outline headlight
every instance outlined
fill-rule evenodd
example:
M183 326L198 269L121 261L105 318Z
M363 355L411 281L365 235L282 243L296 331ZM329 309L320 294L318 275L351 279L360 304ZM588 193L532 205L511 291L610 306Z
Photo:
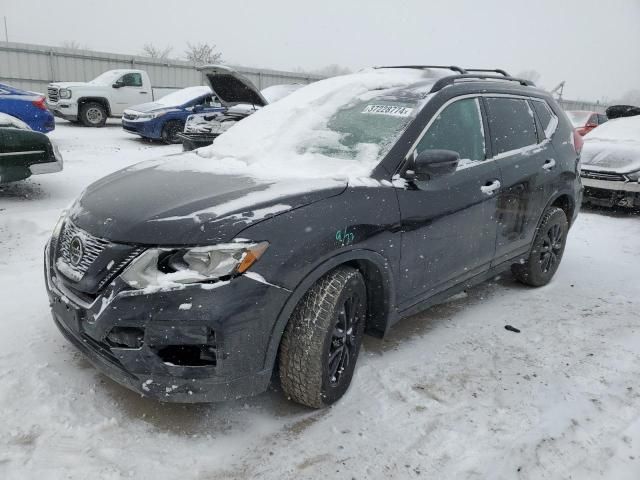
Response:
M153 113L139 114L138 116L138 120L149 120L157 118L167 113L166 111L160 111L158 112Z
M268 241L258 243L236 243L181 249L169 249L161 248L147 250L131 263L122 275L122 279L129 285L137 289L152 288L169 288L192 283L205 282L244 273L261 257L268 247Z
M57 222L54 227L52 234L52 237L55 241L59 236L67 216L67 209L63 210Z
M640 182L640 170L633 172L625 174L625 176L630 180L628 181L636 182Z
M70 99L72 95L72 91L69 89L63 88L59 90L59 98L64 99Z

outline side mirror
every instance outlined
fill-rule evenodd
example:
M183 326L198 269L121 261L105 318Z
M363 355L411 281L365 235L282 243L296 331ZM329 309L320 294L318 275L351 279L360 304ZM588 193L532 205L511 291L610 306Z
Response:
M414 166L414 180L427 180L430 178L450 174L456 171L460 158L457 152L449 150L426 150L419 153L415 159Z
M118 80L111 86L115 89L118 89L122 87L124 87L124 82L120 80Z
M598 126L596 123L592 122L588 122L587 124L586 122L586 128L594 128Z

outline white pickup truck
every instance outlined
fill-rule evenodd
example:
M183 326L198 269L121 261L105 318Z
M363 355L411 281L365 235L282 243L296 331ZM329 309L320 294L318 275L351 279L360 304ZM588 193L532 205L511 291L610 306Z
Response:
M94 127L99 127L104 125L108 117L121 117L125 109L132 106L153 101L154 94L149 77L146 71L129 69L119 69L105 72L89 82L56 82L48 85L47 104L50 110L57 116L73 122L82 122L85 126ZM163 89L159 96L169 93L172 89Z

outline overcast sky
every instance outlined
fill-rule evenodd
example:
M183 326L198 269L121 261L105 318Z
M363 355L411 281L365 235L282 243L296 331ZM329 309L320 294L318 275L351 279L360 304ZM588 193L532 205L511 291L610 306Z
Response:
M0 16L7 16L9 41L54 45L73 40L96 50L138 54L145 43L174 47L173 56L182 56L187 41L216 43L226 62L241 65L282 69L302 68L313 69L336 63L354 69L370 65L399 64L455 64L465 67L503 67L513 74L526 70L537 70L541 75L539 84L549 89L566 79L565 98L598 99L615 99L631 89L640 89L640 0L431 0L324 0L313 2L301 0L230 0L222 2L211 0L104 0L100 2L85 0L0 0Z

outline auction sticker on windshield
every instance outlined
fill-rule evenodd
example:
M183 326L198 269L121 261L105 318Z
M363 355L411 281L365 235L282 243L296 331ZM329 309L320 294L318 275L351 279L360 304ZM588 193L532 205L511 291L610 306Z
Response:
M403 107L405 106L383 105L368 104L362 112L362 113L373 114L378 114L405 117L409 116L412 112L414 108Z

